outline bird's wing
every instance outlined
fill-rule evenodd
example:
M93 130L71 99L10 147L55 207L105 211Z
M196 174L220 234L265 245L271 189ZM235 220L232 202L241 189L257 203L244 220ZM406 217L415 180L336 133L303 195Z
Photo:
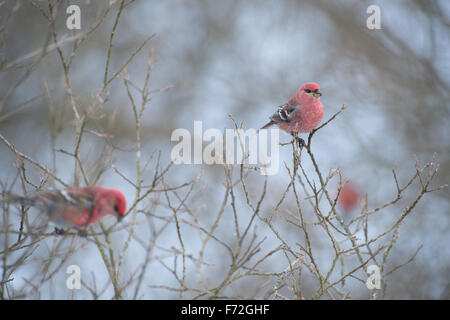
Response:
M286 123L290 122L293 116L293 115L297 109L297 105L293 105L285 104L285 105L278 107L277 111L272 115L270 119L275 122L278 123Z
M88 192L88 189L85 189L84 192L80 192L80 189L75 189L73 190L69 189L64 190L59 190L58 192L60 197L62 197L68 206L72 206L79 209L84 209L91 208L94 204L95 200L95 196L93 192Z
M93 210L95 202L95 194L86 189L72 188L74 189L57 190L41 194L41 197L45 199L46 203L45 205L46 213L51 220L61 225L68 222L74 225L80 218L88 213L88 216L84 217L88 222L93 214Z
M44 192L39 193L33 197L36 200L41 202L46 207L59 208L59 210L64 208L85 209L89 208L93 206L95 200L94 195L88 192L81 192L77 189L72 189L58 190L52 189L52 190Z

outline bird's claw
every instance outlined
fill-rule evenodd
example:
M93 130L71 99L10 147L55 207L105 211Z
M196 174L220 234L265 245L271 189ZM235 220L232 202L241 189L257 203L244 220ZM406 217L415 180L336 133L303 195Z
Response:
M88 233L86 229L77 229L78 231L78 235L81 237L87 237Z
M55 227L54 230L55 234L58 235L63 235L65 231L63 228L61 228Z
M299 148L301 148L305 146L306 144L304 140L305 139L299 138L301 137L296 137L295 139Z

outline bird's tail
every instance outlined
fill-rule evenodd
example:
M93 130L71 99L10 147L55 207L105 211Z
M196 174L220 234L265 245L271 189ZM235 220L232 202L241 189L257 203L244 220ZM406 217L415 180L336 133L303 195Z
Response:
M266 124L262 127L261 126L260 130L265 129L266 129L271 126L275 124L276 123L272 120Z
M19 204L23 205L24 206L35 206L41 203L42 202L40 199L32 197L24 197L11 194L6 193L8 194L4 194L2 199L0 200L0 204L4 203Z

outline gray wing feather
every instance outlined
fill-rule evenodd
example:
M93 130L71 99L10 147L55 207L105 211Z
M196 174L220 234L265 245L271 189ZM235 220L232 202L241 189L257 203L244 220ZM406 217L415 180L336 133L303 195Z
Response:
M285 105L278 107L277 111L272 115L270 119L275 122L278 123L283 122L287 123L291 121L294 112L297 108L296 106L292 106Z

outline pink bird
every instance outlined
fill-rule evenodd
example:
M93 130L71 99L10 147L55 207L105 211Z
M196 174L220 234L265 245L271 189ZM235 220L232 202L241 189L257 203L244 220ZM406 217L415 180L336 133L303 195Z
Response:
M339 193L338 199L337 202L338 204L342 209L345 214L348 214L357 207L359 201L361 197L361 195L358 187L353 182L349 181L347 181L342 187Z
M281 129L290 133L294 136L299 132L305 133L310 131L317 127L322 120L324 115L324 108L320 100L322 94L320 91L320 86L313 82L309 82L302 85L294 96L285 104L279 107L275 113L270 117L270 121L260 129L265 129L273 125L277 125ZM303 143L305 142L300 139Z
M120 220L124 216L126 209L126 199L121 191L114 189L108 189L96 186L89 186L85 187L73 187L63 190L55 190L38 193L34 195L24 197L9 194L4 197L3 202L14 203L19 203L26 206L32 206L45 213L51 222L64 229L54 228L59 233L65 230L64 228L73 226L80 227L85 227L99 220L104 216L108 214L112 214Z

